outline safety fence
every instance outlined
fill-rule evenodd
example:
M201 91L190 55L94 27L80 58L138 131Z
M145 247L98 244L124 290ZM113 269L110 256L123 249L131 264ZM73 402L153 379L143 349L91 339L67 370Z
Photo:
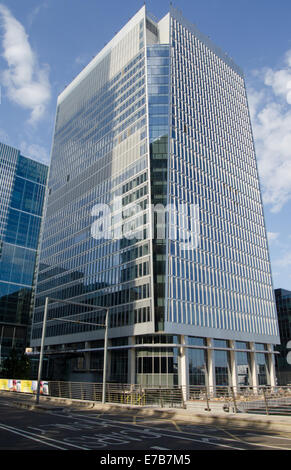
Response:
M170 407L181 408L194 408L207 411L215 411L219 410L224 411L272 414L278 414L291 415L291 386L279 387L259 386L261 387L241 387L219 386L214 387L198 386L191 386L187 387L177 386L172 387L154 386L147 386L127 384L116 384L108 383L106 386L106 397L105 399L107 403L117 403L126 405ZM102 399L102 383L98 383L54 382L48 382L48 392L50 396L84 400L88 400L100 402Z
M291 385L289 386L278 386L274 387L268 386L260 386L256 387L242 386L237 387L225 386L208 387L204 386L189 386L187 394L187 408L198 409L203 409L206 411L215 411L220 410L228 412L231 411L237 413L251 413L273 415L291 415Z
M169 388L161 387L147 387L145 388L140 385L124 384L119 384L107 383L106 388L105 402L110 403L117 403L126 405L172 407L185 407L183 396L183 391L182 387L173 387ZM49 395L53 397L59 397L72 399L87 400L99 402L102 400L102 383L72 382L48 381Z
M220 411L240 413L257 413L291 416L291 384L287 386L262 386L258 387L242 386L238 387L222 386L211 387L202 385L185 387L181 386L147 386L128 384L107 383L105 390L105 402L114 404L172 408L185 408L198 411ZM41 382L41 394L53 397L81 400L85 401L102 402L103 383L55 381ZM7 390L13 392L36 393L36 383L29 381L20 381L13 379L0 379L0 390Z

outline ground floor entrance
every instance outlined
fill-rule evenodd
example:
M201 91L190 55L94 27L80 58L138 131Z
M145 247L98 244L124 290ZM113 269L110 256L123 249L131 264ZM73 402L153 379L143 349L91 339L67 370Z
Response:
M155 334L110 339L108 343L107 360L107 383L132 384L144 387L182 387L187 396L189 389L197 387L205 387L213 393L221 387L252 388L277 385L276 378L273 346L269 344L247 342L177 335ZM61 355L51 348L47 348L50 365L48 378L53 380L66 378L66 380L77 382L101 382L103 377L104 351L103 341L65 345Z

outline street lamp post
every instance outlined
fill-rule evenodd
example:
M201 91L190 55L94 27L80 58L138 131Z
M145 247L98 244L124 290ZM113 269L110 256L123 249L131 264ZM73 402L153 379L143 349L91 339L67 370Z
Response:
M107 359L108 339L108 321L109 311L108 308L106 312L105 325L104 345L104 356L103 375L103 379L102 398L102 402L104 405L106 398L106 388L107 368Z
M2 345L3 331L4 327L2 326L0 337L0 373L2 370Z
M109 308L96 306L68 301L50 298L46 296L45 303L43 322L41 343L37 385L36 403L39 403L40 389L40 385L42 373L43 357L45 337L47 320L48 306L50 300L54 302L61 302L84 307L92 308L95 310L106 310L105 324L100 324L89 322L84 322L76 320L70 320L66 318L56 318L50 319L66 322L70 322L89 325L100 326L105 327L104 338L104 357L103 376L102 399L102 403L104 404L106 400L106 390L107 368L107 361L108 339L109 313Z
M38 371L37 389L36 396L36 403L39 403L40 389L40 383L42 374L43 356L44 344L46 327L49 298L47 297L46 296L45 303L44 313L43 322L42 335L41 342L40 355Z

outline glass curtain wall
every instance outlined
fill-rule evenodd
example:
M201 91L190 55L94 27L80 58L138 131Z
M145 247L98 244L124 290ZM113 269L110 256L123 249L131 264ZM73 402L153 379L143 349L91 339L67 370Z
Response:
M140 50L114 76L110 75L112 67L118 69L113 62L114 50L108 53L78 85L74 91L58 105L49 186L48 206L40 258L40 263L32 340L40 339L43 307L47 293L58 299L74 299L86 303L110 307L110 326L114 328L131 325L136 321L143 323L151 321L152 315L150 304L151 292L149 279L151 251L149 245L148 191L149 179L147 148L147 138L145 52L143 47L144 25L142 21L134 27L134 35L140 39ZM86 309L59 304L49 305L49 317L61 317L72 314L82 314L82 319L104 324L104 311L85 313ZM93 327L70 326L56 321L48 326L47 337L57 337L94 331ZM102 209L93 212L97 204L107 208L111 214L111 232L98 236L104 225ZM116 208L117 200L120 205Z
M215 371L216 385L219 386L228 386L230 383L230 376L229 359L229 355L228 351L218 350L214 350Z
M172 100L171 117L170 181L169 196L171 203L178 207L179 203L199 205L200 238L198 248L181 254L179 243L171 243L169 291L174 296L170 298L168 321L206 328L214 333L215 329L233 331L235 335L239 332L247 336L251 333L268 336L278 334L268 251L259 183L243 73L226 54L221 51L175 10L171 9L170 39L172 48L171 69ZM179 229L178 224L173 228Z
M0 234L0 340L2 345L1 358L9 355L10 349L15 348L20 351L24 350L26 342L26 328L30 323L32 291L39 237L45 193L47 173L48 169L45 165L22 156L19 152L6 146L0 146L0 169L5 162L5 155L18 154L14 164L10 169L11 173L8 179L0 179L0 196L6 192L6 201L1 200L1 211L5 206L5 216L1 218L1 222L5 221L2 226L2 234ZM5 323L1 329L1 322Z
M236 351L235 355L237 367L237 371L238 385L243 387L252 385L252 377L251 362L250 353L246 351ZM238 349L245 349L245 350L249 349L249 343L244 342L236 341L234 346Z
M168 344L172 343L173 344L179 341L177 337L156 335L158 336L147 336L137 337L137 344L144 345L136 349L136 376L138 384L147 385L156 385L173 386L178 385L179 380L178 376L179 358L179 351L178 347L159 347L154 345L160 343Z
M154 45L147 48L147 69L148 91L149 121L150 155L151 183L151 203L157 209L154 213L153 242L153 271L154 293L155 317L155 327L156 331L162 330L164 326L166 259L166 221L164 216L163 209L167 204L168 160L168 137L169 115L169 45ZM158 219L161 213L157 210L160 203L162 206L162 220Z
M207 352L203 349L198 349L187 348L186 353L188 354L189 374L189 385L207 385ZM205 339L196 337L188 337L188 345L199 347L197 346L205 346Z
M236 352L237 373L238 377L238 385L241 386L247 386L251 385L251 372L250 361L250 357L249 353L245 352Z

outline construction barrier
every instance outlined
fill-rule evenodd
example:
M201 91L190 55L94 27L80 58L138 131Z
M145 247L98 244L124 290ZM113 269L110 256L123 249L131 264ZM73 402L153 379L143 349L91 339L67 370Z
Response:
M37 389L37 381L28 380L10 379L0 379L0 390L7 391L15 392L30 393L36 393ZM41 381L40 384L40 393L44 395L48 395L49 393L48 386L48 382L46 381Z

